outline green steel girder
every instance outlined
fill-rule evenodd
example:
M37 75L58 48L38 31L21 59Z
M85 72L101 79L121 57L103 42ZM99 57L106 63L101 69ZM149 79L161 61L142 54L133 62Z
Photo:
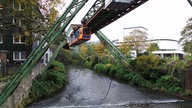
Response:
M83 45L87 47L88 49L89 50L93 53L104 63L105 63L107 62L103 61L102 57L101 59L100 56L93 50L95 49L93 49L89 46L87 44L83 43Z
M79 46L75 46L77 47L74 47L74 51L82 60L86 60L85 59L79 52Z
M104 5L104 1L106 0L97 0L93 5L88 12L81 21L83 23L81 24L87 25L84 23L89 23L86 21L89 21L93 16L94 15L95 15L99 12L100 8L101 10Z
M32 68L36 65L39 59L40 59L50 46L52 44L61 36L67 26L74 17L85 4L88 0L73 0L69 6L65 11L61 17L55 22L48 32L43 40L41 41L39 46L29 55L27 59L18 70L14 76L11 80L1 92L0 95L0 106L4 105L3 104L14 91L17 87L23 78L29 74L30 73L31 73Z
M188 0L189 3L192 7L192 0Z
M125 57L126 56L122 54L120 50L119 52L119 49L105 36L101 31L97 31L96 33L95 31L95 34L103 44L106 48L117 61L119 64L125 67L127 67L129 64L130 59L129 61L129 59Z
M67 38L72 30L72 26L70 26L64 35L60 37L62 38L59 39L59 42L55 44L58 44L55 50L54 51L52 56L51 57L51 58L46 66L44 70L45 73L49 67L53 61L54 61L58 54L61 48L65 47L63 46L67 44Z
M88 12L83 18L82 20L82 24L84 24L86 26L90 27L92 29L92 33L94 33L99 30L115 21L121 17L135 9L140 6L144 3L148 1L149 0L131 0L129 4L126 4L126 9L122 9L116 10L117 9L111 10L106 8L105 5L105 0L101 1L103 0L98 0L96 1L100 3L99 4L98 6L94 4ZM110 0L113 1L115 0ZM95 8L97 9L94 9Z
M61 48L63 48L63 46L68 42L66 40L62 41L64 40L60 40L58 43L58 44L51 57L43 72L46 72L49 67L53 61L54 61L58 54ZM67 37L66 33L64 36L65 37Z

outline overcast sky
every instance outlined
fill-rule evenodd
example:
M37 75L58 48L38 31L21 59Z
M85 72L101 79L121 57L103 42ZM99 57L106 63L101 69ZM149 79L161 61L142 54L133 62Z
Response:
M123 35L125 35L126 31L123 31L123 28L139 26L142 26L148 29L149 38L160 39L158 38L165 39L174 39L178 40L180 37L180 32L185 25L188 18L192 17L192 8L187 1L188 0L149 0L149 1L140 6L116 21L102 29L101 30L109 39L114 40L112 39L117 39L121 40L123 39ZM89 0L87 4L83 7L83 9L79 12L71 23L76 23L80 24L82 17L84 17L87 12L92 5L96 0ZM96 36L93 35L91 41L93 41L97 40ZM70 0L65 0L66 4L68 7L68 3L72 1Z

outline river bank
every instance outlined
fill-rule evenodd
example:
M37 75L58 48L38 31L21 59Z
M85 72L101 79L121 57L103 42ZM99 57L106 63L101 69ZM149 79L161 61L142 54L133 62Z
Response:
M69 82L63 90L63 91L48 99L43 100L39 102L33 104L28 107L28 108L47 107L45 108L55 107L76 108L163 108L191 108L192 105L191 102L175 96L165 93L158 92L156 91L152 91L148 89L136 86L131 84L123 83L118 81L112 80L106 76L102 76L88 69L79 67L69 66L68 68L67 66ZM110 82L111 82L111 86L109 91L109 89ZM106 95L106 98L102 100L103 99Z

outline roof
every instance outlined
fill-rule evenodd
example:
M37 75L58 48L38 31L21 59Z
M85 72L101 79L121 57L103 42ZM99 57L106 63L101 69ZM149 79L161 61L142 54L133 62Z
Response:
M182 55L187 54L185 52L178 50L174 51L153 51L152 54L184 54Z

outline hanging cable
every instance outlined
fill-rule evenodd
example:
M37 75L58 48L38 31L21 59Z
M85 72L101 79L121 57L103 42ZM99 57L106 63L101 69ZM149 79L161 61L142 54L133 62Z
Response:
M76 66L74 73L75 72L72 76L73 77L69 80L71 81L75 80L79 77L80 73L80 71L79 68L78 70ZM78 72L78 73L77 74L77 72Z

